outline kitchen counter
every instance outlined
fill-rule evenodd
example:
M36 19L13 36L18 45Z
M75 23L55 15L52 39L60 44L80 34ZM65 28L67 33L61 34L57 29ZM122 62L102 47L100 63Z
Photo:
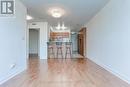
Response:
M67 41L51 41L46 43L57 43L55 42L67 43ZM70 43L72 43L71 41Z

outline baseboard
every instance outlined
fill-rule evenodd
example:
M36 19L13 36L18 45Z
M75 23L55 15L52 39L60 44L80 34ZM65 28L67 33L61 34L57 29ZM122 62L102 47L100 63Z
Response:
M93 60L87 57L85 57L95 63L109 72L122 80L129 84L130 84L130 79L126 78L119 73L118 73L115 71L114 71L107 66L98 61Z
M1 85L9 80L22 72L27 68L21 68L19 69L14 72L10 73L5 77L4 76L1 80L0 78L0 85Z

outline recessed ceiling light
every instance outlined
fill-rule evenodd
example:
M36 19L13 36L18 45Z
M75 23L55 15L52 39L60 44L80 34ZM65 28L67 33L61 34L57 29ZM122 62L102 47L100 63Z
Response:
M27 15L26 18L28 20L32 20L33 18L31 16Z
M63 16L65 13L65 11L61 8L50 8L48 11L48 12L51 16L55 18L59 18Z

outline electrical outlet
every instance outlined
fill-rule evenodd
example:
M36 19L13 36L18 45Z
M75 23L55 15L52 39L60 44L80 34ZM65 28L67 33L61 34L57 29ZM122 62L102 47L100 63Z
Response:
M16 67L16 64L14 63L10 65L10 69L12 69Z

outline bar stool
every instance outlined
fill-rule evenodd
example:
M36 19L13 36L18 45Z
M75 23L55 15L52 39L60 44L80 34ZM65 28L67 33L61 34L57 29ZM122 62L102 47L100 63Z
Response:
M52 54L53 58L55 58L55 55L53 43L49 42L47 43L48 45L48 56L50 59Z
M63 59L62 45L62 42L56 42L57 52L57 59L59 54L60 55L61 55Z
M70 54L70 59L72 56L72 49L71 51L72 47L72 42L66 42L66 51L65 58L67 58L67 54Z

